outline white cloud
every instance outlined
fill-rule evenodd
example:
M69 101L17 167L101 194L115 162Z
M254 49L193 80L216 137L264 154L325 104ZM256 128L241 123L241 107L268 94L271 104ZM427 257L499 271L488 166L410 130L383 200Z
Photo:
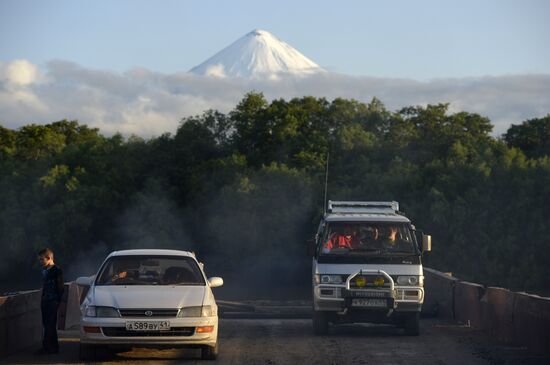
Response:
M182 117L198 114L211 108L226 112L230 111L246 92L253 90L262 91L268 99L298 97L310 95L332 99L338 97L353 98L366 102L376 97L382 100L391 111L405 106L431 103L450 102L451 111L466 111L479 113L489 117L495 125L495 135L504 132L511 123L518 123L529 118L544 116L550 112L550 75L518 75L491 77L455 79L441 79L423 82L413 80L366 77L355 77L330 73L300 78L283 76L276 80L262 79L237 79L202 76L185 73L163 74L137 68L124 73L87 69L67 61L53 61L47 64L42 74L35 65L23 60L16 60L0 67L0 123L13 129L32 122L47 123L62 119L77 119L83 123L100 128L106 135L120 131L125 134L137 134L145 137L175 131Z
M41 119L40 116L48 114L48 107L36 93L33 87L38 85L43 79L37 67L25 59L16 60L0 65L0 121L7 120L7 118L15 120L22 120L27 117L33 120Z
M215 65L209 66L206 70L205 74L206 76L210 76L222 78L226 77L225 70L225 68L223 64L217 64Z
M36 81L38 73L38 69L35 65L24 59L18 59L10 62L0 68L0 78L7 81L8 83L16 85L28 85Z

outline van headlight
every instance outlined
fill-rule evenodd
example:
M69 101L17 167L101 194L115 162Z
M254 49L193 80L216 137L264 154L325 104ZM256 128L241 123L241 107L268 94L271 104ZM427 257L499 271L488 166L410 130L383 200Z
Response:
M87 317L110 318L116 318L120 317L119 313L117 309L113 307L95 306L87 306L85 310L85 316Z
M342 275L341 275L324 274L320 275L319 274L315 276L315 283L318 284L342 284L343 280Z
M409 275L407 276L398 276L397 279L397 283L398 285L409 286L423 286L423 276Z
M201 306L185 307L180 309L177 316L178 317L182 318L183 317L209 317L213 315L212 306L207 305L209 306Z

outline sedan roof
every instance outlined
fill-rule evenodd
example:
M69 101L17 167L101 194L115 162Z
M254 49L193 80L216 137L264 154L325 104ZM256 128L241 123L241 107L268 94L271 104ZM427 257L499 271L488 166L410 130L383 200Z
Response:
M125 250L115 251L110 254L109 257L114 256L142 255L145 256L152 255L159 256L182 256L191 257L195 258L195 254L191 252L178 250L162 249L132 249L130 250Z

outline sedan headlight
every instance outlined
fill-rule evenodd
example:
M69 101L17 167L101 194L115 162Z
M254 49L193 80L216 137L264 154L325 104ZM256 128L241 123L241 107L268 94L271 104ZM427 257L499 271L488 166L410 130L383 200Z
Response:
M423 286L423 276L420 276L410 275L408 276L398 276L397 279L397 283L398 285L409 286Z
M212 307L210 306L195 306L191 307L187 307L181 308L177 316L181 318L182 317L209 317L213 315Z
M202 317L209 317L213 315L212 307L210 306L202 306L202 310L201 313Z
M94 306L87 306L85 312L85 316L88 317L110 318L115 318L120 317L119 313L117 309L112 307Z

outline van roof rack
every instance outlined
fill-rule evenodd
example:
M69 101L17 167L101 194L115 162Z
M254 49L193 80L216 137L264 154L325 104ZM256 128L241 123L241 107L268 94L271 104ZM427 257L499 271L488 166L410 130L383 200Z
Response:
M399 212L399 203L395 201L334 201L328 200L328 207L327 211L330 213L370 213L395 214Z

